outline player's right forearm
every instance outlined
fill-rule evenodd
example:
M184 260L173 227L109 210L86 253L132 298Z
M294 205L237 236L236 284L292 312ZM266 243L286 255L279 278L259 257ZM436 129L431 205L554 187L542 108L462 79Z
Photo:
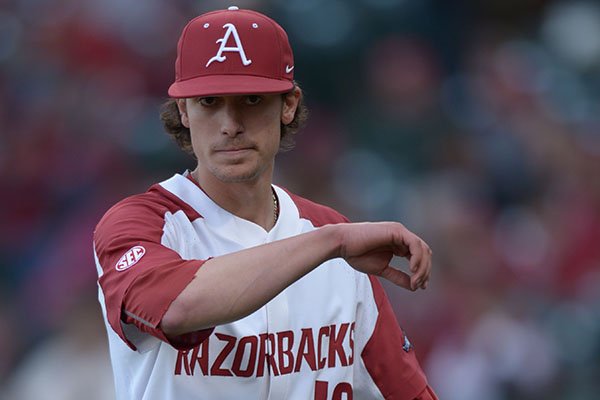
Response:
M286 239L210 259L198 271L195 277L173 302L165 314L161 324L163 330L167 336L173 336L238 320L257 310L294 282L327 260L340 256L341 240L340 226L333 225Z

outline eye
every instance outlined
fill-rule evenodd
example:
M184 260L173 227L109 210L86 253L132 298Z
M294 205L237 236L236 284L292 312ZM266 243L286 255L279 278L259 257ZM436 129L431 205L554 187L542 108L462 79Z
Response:
M200 97L202 98L198 98L197 101L204 106L212 106L216 104L217 102L217 98L215 97Z
M256 105L260 103L262 101L262 97L258 95L249 95L245 97L245 100L246 104L251 105Z

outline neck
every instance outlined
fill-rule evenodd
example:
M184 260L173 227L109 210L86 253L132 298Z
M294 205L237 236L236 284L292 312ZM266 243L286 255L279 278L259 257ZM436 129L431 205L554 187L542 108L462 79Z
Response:
M258 179L239 182L224 182L211 175L203 177L196 168L192 173L193 178L197 181L205 193L217 204L222 208L239 217L252 222L262 227L268 231L273 227L276 221L275 213L278 213L278 203L274 204L272 186L272 170L263 174Z

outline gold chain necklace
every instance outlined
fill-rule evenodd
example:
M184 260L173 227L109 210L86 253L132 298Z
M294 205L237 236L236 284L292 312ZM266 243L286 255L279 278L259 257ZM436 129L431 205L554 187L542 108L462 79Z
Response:
M277 221L279 212L279 205L278 200L276 196L274 191L272 189L272 195L274 210L274 225Z

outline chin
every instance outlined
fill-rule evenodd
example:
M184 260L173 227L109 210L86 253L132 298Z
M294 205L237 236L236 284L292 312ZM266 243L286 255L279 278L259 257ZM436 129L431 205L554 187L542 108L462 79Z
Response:
M214 176L222 182L227 183L235 183L248 182L257 180L260 175L262 171L256 168L238 168L234 167L231 167L215 170L212 171Z

